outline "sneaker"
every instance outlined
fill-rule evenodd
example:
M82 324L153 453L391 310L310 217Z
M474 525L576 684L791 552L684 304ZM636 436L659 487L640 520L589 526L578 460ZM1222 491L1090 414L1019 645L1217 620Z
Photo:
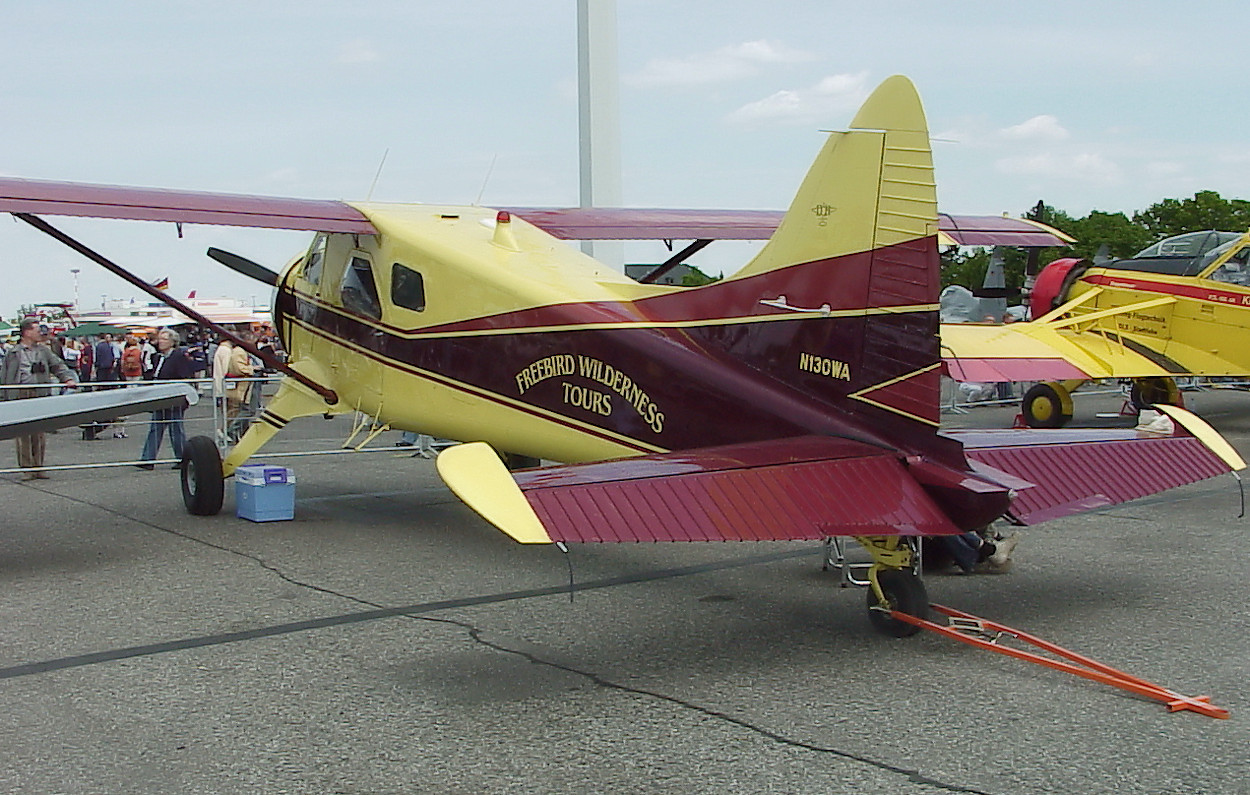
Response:
M49 479L50 475L46 472L42 471L37 472L33 473L34 478L39 479Z
M992 575L1005 574L1011 571L1013 563L1009 558L996 563L993 556L991 558L976 565L972 572L976 574L987 574Z
M136 468L147 470L154 470L155 466L156 465L148 463L149 464L135 464Z
M1014 550L1022 538L1022 532L1017 532L1012 535L1004 539L995 542L996 551L985 561L997 565L1008 564L1008 569L1011 562L1011 556Z

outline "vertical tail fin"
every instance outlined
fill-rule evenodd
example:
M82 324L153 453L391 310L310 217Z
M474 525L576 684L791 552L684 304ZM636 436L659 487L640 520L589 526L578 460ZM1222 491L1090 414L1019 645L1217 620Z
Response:
M937 235L937 205L927 127L918 95L907 77L893 76L881 84L860 109L847 132L832 132L808 173L778 229L758 255L732 278L743 278L794 265L868 251Z
M938 332L939 272L936 193L927 128L919 97L909 79L897 75L884 81L863 105L847 132L831 133L775 234L755 258L730 279L758 287L768 306L795 313L795 331L785 350L772 349L768 355L779 361L754 363L805 392L885 426L937 428L940 390ZM806 323L807 312L821 312L826 322Z

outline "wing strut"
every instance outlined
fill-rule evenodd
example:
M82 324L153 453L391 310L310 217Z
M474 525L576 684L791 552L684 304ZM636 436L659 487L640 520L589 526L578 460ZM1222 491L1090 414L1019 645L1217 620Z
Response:
M262 360L266 365L287 375L312 390L332 406L338 402L337 392L318 383L280 361L271 354L246 341L174 298L144 281L102 255L52 226L37 216L20 212L11 214L100 265L139 289L218 334Z
M641 278L639 282L645 284L653 284L659 278L681 263L686 259L709 245L713 241L710 239L698 239Z

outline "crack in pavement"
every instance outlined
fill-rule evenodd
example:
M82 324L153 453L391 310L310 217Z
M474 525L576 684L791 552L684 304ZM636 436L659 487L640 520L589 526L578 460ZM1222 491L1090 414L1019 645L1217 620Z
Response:
M430 616L425 613L535 597L597 589L767 563L797 557L823 554L823 547L749 557L570 584L395 607L385 605L293 577L260 557L70 495L57 495L167 534L254 562L288 584L362 605L370 610L246 630L136 646L0 668L0 680L123 659L267 637L387 618L401 618L453 626L463 630L474 643L499 653L515 655L530 662L581 677L600 688L656 700L724 722L786 746L833 756L907 778L909 782L947 792L974 795L992 795L984 791L952 784L923 775L920 771L903 767L830 746L824 746L789 737L768 728L704 705L656 691L628 686L596 674L485 638L483 630L468 621Z

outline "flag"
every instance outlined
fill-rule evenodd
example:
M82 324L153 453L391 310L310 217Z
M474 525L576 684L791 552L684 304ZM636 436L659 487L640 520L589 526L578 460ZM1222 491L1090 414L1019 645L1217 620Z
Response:
M163 277L163 278L150 284L150 286L156 289L161 290L167 290L169 287L169 277Z

